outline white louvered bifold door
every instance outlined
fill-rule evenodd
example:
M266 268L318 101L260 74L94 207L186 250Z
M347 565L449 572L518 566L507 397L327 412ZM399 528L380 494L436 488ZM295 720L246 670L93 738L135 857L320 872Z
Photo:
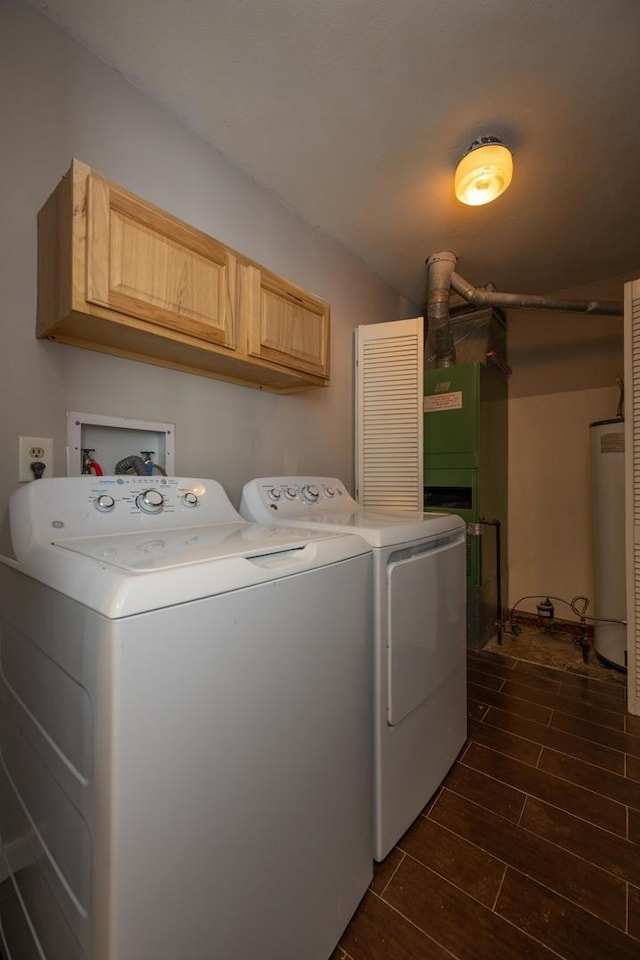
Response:
M356 333L356 497L362 506L411 510L423 510L423 317L358 327Z
M640 280L625 285L625 322L624 326L625 358L625 383L626 401L625 405L626 531L626 563L628 642L627 666L628 670L628 708L631 713L640 714L640 481Z

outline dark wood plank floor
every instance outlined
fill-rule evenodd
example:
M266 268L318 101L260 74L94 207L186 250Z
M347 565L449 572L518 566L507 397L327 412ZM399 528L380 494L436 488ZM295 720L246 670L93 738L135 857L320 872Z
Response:
M381 865L377 865L374 880L331 960L604 960L640 960L640 719L626 714L625 684L590 678L481 651L469 655L469 740L439 792Z

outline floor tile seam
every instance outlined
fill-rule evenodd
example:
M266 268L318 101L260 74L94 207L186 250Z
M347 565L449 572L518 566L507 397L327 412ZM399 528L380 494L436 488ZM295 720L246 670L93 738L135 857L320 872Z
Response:
M639 809L631 804L619 800L607 793L601 793L597 790L592 790L591 787L585 787L582 783L578 783L574 780L570 780L566 777L560 777L556 774L544 769L544 767L538 767L541 773L546 773L549 777L554 777L563 783L567 783L576 788L590 794L595 797L599 797L603 800L607 800L611 803L615 803L618 807L623 807L626 812L627 821L629 818L629 806L634 810ZM603 767L596 767L596 770L601 770ZM608 830L607 833L612 833L612 830ZM557 806L557 804L551 804L551 806ZM619 834L614 834L614 836L619 836ZM583 817L578 818L583 820Z
M532 793L528 790L523 790L521 786L520 788L512 783L502 779L486 771L473 766L467 763L464 765L467 766L471 769L483 774L491 779L520 793L524 794L525 798L529 798L543 802L560 810L567 813L573 813L574 807L568 810L555 804L550 803L536 794ZM551 773L541 768L532 767L532 769L538 769L540 773L542 773L560 783L564 783L578 790L583 790L586 792L592 793L596 796L599 796L621 807L627 807L627 805L620 802L605 795L599 794L594 791L591 791L581 785ZM612 832L614 831L607 830L611 835L620 837L620 835ZM526 764L522 761L515 760L516 763L522 763L529 768L530 764ZM502 754L498 751L493 751L502 756L507 756L508 759L513 759L504 754ZM598 824L593 824L593 821L584 821L593 825L598 826ZM461 794L465 799L470 799ZM496 817L501 815L496 813ZM488 750L493 748L484 748ZM449 787L448 787L445 789L453 789ZM508 818L502 817L503 820ZM453 793L457 791L452 790ZM471 800L470 800L470 802L476 802ZM583 820L585 818L578 818ZM479 745L483 746L485 745L481 744Z
M615 713L625 712L626 700L618 696L610 695L604 691L586 688L578 683L568 683L542 676L537 676L538 681L543 681L550 684L557 684L558 689L553 691L556 696L569 699L573 699L580 694L587 701L585 705L589 705L596 709L607 709ZM520 685L543 690L545 689L527 681L527 678L535 676L526 672L515 674L512 680Z
M548 952L561 960L571 960L566 955L561 953L553 947L550 943L540 939L518 925L512 920L500 912L497 908L500 897L498 896L492 912L503 922L514 928L531 941L541 946ZM515 873L523 874L514 868L507 865L503 882L503 886L507 873L510 869Z
M564 853L568 853L571 855L608 875L613 877L618 880L624 885L631 883L635 885L627 876L622 876L598 862L562 845L551 839L530 829L525 825L519 824L519 828L525 832L552 845ZM611 835L626 842L624 838L614 834L609 834ZM530 878L536 880L535 876ZM541 883L538 879L536 882ZM550 804L548 806L554 806Z
M540 725L543 729L552 731L570 737L574 737L582 742L597 746L616 754L620 754L624 756L624 752L592 740L582 738L575 734L568 733L557 728L547 727ZM521 734L486 721L490 711L488 711L482 722L487 724L486 725L529 743L544 747L548 745L538 740L532 739ZM555 751L561 753L569 757L573 757L573 755L562 750ZM596 764L591 764L598 768L607 771L607 767L600 766ZM536 721L529 721L535 724ZM550 746L549 749L555 749Z
M388 900L385 899L380 895L370 890L372 896L376 897L390 909L405 921L405 922L418 931L429 940L447 953L451 960L463 960L460 955L452 952L449 946L436 939L436 938L413 920L407 916L396 906Z
M507 696L526 700L537 705L553 710L569 713L568 710L561 711L562 706L572 706L577 709L582 708L588 710L597 710L609 713L614 717L624 716L624 710L612 709L610 703L604 704L588 699L584 699L570 696L518 681L517 685L518 689L514 693L507 688L501 691ZM557 702L552 705L543 702L538 698L542 695L546 698L552 698ZM558 705L557 701L565 701Z
M493 912L492 907L467 890L462 887L449 877L439 872L436 867L438 865L426 864L411 854L407 853L407 858L411 860L422 868L427 870L449 885L481 907L489 912ZM496 860L506 869L509 865L496 856L492 858ZM484 853L487 852L481 848L478 848Z
M622 749L615 747L596 739L592 736L583 736L571 730L567 730L560 725L552 726L555 713L559 715L558 721L561 723L560 717L564 717L575 723L587 723L611 734L618 734L624 737L628 736L624 731L601 724L558 710L553 709L549 724L551 729L587 740L600 746L605 746L608 748L620 753L627 753L626 749Z
M547 687L532 683L526 683L526 677L514 678L506 678L512 682L515 682L520 687L524 687L534 693L534 692L543 693L554 696L559 696L559 690L550 689ZM557 683L554 681L549 681L544 678L540 678L546 683L552 684Z
M567 954L561 953L548 941L541 940L528 931L518 926L498 909L498 902L496 902L495 914L502 920L510 924L523 933L532 940L561 960L572 960ZM591 913L583 907L576 904L572 901L542 884L533 877L531 877L516 869L511 866L512 871L530 879L539 886L549 891L572 906L576 906L585 912ZM611 928L621 935L622 931L618 928L608 924ZM590 914L605 924L607 922L593 914Z
M492 693L504 693L505 696L518 701L523 704L527 704L541 709L548 710L551 715L554 710L555 709L546 705L537 703L524 697L519 697L513 694L505 693L501 690L490 690L490 688L483 688ZM495 707L495 704L488 703L484 704L484 701L478 699L476 695L468 693L468 699L474 702L482 704L489 707ZM500 707L496 707L496 709L504 709ZM505 712L510 712L509 710L505 710Z
M505 862L502 877L498 886L491 910L494 914L496 911L495 909L501 892L508 869L508 866Z
M514 661L514 658L508 654L493 653L492 651L478 650L469 650L468 653L470 658L474 658L483 662L491 662L496 657L499 664L505 667L505 669L513 669L513 666L509 666L503 661Z
M547 745L538 740L535 740L521 734L489 722L485 725L517 739L541 748ZM497 708L490 708L481 722L485 722L491 710ZM520 760L521 763L526 763L526 761ZM532 766L532 764L527 763L527 766ZM551 729L545 727L541 725L545 729ZM495 751L501 753L501 751L497 750ZM598 768L602 770L607 768ZM491 750L495 748L487 748ZM508 756L510 754L502 754ZM566 754L567 756L571 756L570 754ZM562 753L564 751L557 751ZM562 731L556 731L560 733ZM483 746L485 744L479 744Z
M487 677L491 677L492 680L501 682L499 687L489 686L485 683L482 682L483 677L475 678L470 677L467 671L467 682L483 688L483 689L490 690L497 692L501 690L506 678L501 678L494 675L486 675ZM476 674L483 672L481 671L475 671Z
M382 899L389 885L395 876L400 866L404 861L406 857L406 852L397 847L402 855L399 860L396 866L380 894L380 898Z
M526 796L530 795L529 792L498 776L483 769L481 769L465 761L463 765L476 772L486 776L496 782ZM537 769L536 767L522 761L516 760L508 755L491 747L487 747L481 743L473 741L477 745L492 751L500 756L518 763L522 763L523 765L532 769ZM541 770L542 774L547 771ZM446 789L452 789L447 786Z
M526 794L524 800L516 826L521 827L521 823L527 804L527 803L530 798L528 794Z
M516 873L520 874L569 904L588 914L597 920L605 924L619 934L626 935L626 925L618 926L596 913L582 902L580 902L561 892L555 887L541 881L538 877L508 863L507 867ZM498 911L497 906L498 900L496 900L496 914L502 918L507 919ZM550 948L548 943L543 944ZM625 904L625 913L626 911L626 902Z
M584 741L607 749L620 754L634 756L624 749L620 749L587 736L581 736L580 734L565 730L560 727L549 727L553 730ZM620 733L624 736L628 736L621 731L610 731ZM609 728L603 726L601 729L608 730Z
M545 679L548 679L547 672L551 670L554 674L558 674L563 677L566 673L564 669L541 663L539 661L529 660L524 657L520 657L514 656L515 664L513 669L515 672L518 668L518 664L526 664L532 667L536 668L532 673L539 673L539 675ZM561 682L559 676L557 682ZM556 678L548 678L552 680Z
M431 798L421 811L419 817L427 819L430 811L436 803L442 792L444 788L444 784L440 784Z
M561 682L560 696L569 696L579 691L588 698L592 696L599 700L601 699L616 705L626 707L627 703L626 696L608 692L611 688L609 684L605 681L595 681L594 683L599 684L603 684L602 689L598 689L576 682Z
M620 805L640 812L640 807L628 802L624 802L608 794L603 793L565 777L561 777L548 771L543 768L538 768L543 772L569 783L595 795L611 801ZM632 784L636 784L640 787L640 782L626 775L626 761L627 755L625 755L625 774L619 774L601 767L579 757L579 762L583 763L593 768L597 771L603 771L606 775L628 781ZM543 752L545 749L571 759L576 759L554 748L543 745Z
M475 800L447 785L443 788L443 792L447 790L467 801L508 823L515 823L512 819L503 816L491 808L482 804ZM523 795L523 800L522 802L523 808L528 794L518 788L511 787L511 789ZM487 777L497 783L500 783L506 786L511 786L487 773ZM434 803L427 816L427 819L431 819L436 822L435 818L431 817L431 813L436 808ZM470 766L469 769L475 769Z
M501 857L481 846L473 840L456 832L456 830L444 824L435 818L428 818L440 828L444 830L452 836L467 843L472 847L499 863L505 868L510 865ZM413 855L408 851L404 851L410 858L427 867L440 876L442 876L432 865L426 864ZM461 888L447 877L442 877L452 884L462 890ZM474 804L484 811L489 809L478 804ZM509 821L504 818L499 818L507 822L513 825L513 821ZM494 816L500 816L488 810ZM470 804L476 802L469 800Z
M520 867L515 865L507 860L502 856L491 850L476 843L468 838L447 827L438 820L432 818L434 822L443 828L448 830L451 834L458 837L505 866L505 868L509 868L525 876L527 876L535 882L557 894L561 895L558 890L551 886L547 883L542 881L538 877L528 873ZM586 863L587 863L611 877L612 876L623 884L630 882L625 877L621 877L599 864L587 859L574 851L562 846L554 841L523 826L519 821L516 825L511 821L505 821L517 827L536 839L552 846L563 853L567 853ZM565 896L566 899L591 913L587 908L573 900ZM473 803L482 809L486 809L477 804L473 801L469 800L468 802ZM433 867L429 867L434 872L438 873ZM406 854L415 860L417 859L409 854ZM561 808L554 807L554 809L559 809L563 812ZM620 929L618 926L614 929ZM598 916L596 913L592 915ZM554 806L550 804L548 806Z
M628 880L625 885L626 889L626 901L625 932L630 936L629 929L629 903L630 899L629 892L629 887L630 885Z
M621 733L625 736L630 736L618 727L613 727L607 723L600 723L596 720L587 720L576 713L571 713L567 710L563 710L559 707L548 707L554 713L559 713L566 717L572 717L570 719L584 721L584 723L592 723L596 727L602 727L603 730L611 730L615 733ZM590 709L585 703L586 710ZM608 713L613 713L609 709ZM614 716L618 716L618 714L613 714ZM595 706L593 709L597 709Z
M467 706L468 708L470 703L474 703L482 708L486 708L480 718L478 716L472 717L468 712L468 716L480 723L483 723L486 715L487 715L490 705L482 703L467 695Z

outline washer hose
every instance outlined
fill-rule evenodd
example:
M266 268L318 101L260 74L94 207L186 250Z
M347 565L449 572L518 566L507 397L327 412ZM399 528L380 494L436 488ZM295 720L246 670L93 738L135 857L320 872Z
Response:
M114 471L116 475L130 473L132 470L136 475L147 475L147 469L144 461L141 457L134 455L123 458L117 462Z

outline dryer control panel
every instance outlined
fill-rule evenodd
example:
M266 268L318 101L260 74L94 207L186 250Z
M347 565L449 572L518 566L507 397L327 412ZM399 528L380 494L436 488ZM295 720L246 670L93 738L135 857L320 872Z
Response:
M278 477L258 478L246 484L243 491L241 510L244 516L250 516L259 522L267 522L269 517L281 519L319 519L321 514L350 514L359 509L357 502L351 497L343 483L338 478L293 476L295 477Z

